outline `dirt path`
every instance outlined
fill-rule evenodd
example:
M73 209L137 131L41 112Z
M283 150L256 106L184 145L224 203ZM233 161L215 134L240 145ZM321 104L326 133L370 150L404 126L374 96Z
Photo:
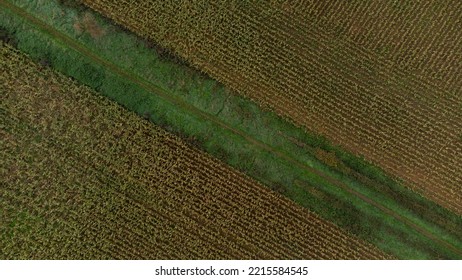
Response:
M84 56L105 67L114 73L140 86L144 89L156 94L166 101L176 106L180 107L191 114L198 116L203 119L211 122L241 137L247 141L263 150L267 151L284 160L289 163L316 175L324 179L331 184L353 195L380 210L404 224L412 228L434 242L458 255L462 258L462 250L456 247L423 228L418 225L408 218L403 216L384 205L352 189L342 182L318 170L313 168L282 152L269 145L254 138L244 132L229 125L212 115L202 111L197 108L170 94L165 90L134 74L98 56L89 49L78 42L55 29L26 11L4 0L0 0L0 6L25 19L36 28L50 35L64 46L72 48Z

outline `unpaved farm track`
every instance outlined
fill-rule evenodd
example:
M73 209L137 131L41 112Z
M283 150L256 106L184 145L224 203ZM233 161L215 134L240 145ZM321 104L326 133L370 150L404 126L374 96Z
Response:
M462 1L419 1L414 3L398 1L297 1L268 5L256 2L229 1L219 4L212 1L191 1L187 6L177 2L146 0L139 1L83 0L85 4L142 36L153 40L172 50L218 80L301 126L326 136L333 142L381 167L389 173L405 180L412 189L460 215L462 214L462 91Z

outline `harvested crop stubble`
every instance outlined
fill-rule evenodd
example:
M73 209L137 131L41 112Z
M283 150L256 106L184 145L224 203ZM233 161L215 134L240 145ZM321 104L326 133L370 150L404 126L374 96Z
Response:
M458 214L462 214L462 81L460 74L462 70L462 1L430 1L325 1L228 1L220 2L203 0L182 2L145 0L141 1L83 0L85 4L142 36L153 40L172 50L218 80L301 126L327 136L330 140L378 165L394 176L404 179L411 188Z
M0 65L3 70L0 78L1 157L0 206L1 211L0 236L0 258L28 258L39 259L43 258L200 259L206 258L229 259L286 259L313 258L317 259L384 258L390 257L372 246L347 234L338 228L207 155L184 144L181 140L131 113L123 108L65 77L33 63L30 59L7 45L2 45Z

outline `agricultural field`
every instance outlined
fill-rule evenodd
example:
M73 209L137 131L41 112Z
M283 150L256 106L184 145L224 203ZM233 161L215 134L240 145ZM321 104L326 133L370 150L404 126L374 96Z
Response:
M460 74L462 67L462 2L457 0L433 1L280 1L234 1L218 2L201 0L188 2L143 0L144 1L82 0L85 4L141 36L156 42L171 50L190 63L226 85L305 129L321 134L334 143L380 167L396 178L403 179L409 188L458 214L462 215L462 81Z
M215 157L241 171L268 188L280 193L324 219L332 222L352 235L376 246L386 253L402 259L459 259L462 255L462 218L405 188L399 181L395 181L377 168L333 145L318 135L308 133L281 119L273 113L262 111L250 101L240 97L204 75L188 67L185 63L151 42L137 37L86 8L71 1L51 1L42 2L30 1L12 1L0 2L0 29L3 39L10 42L29 55L43 68L50 67L101 93L147 120L181 137L183 141Z
M336 258L386 258L390 257L372 246L346 233L337 227L209 156L185 144L181 140L81 85L36 63L10 46L2 44L0 61L3 71L1 77L1 146L2 158L0 199L1 211L0 238L1 258L104 258L150 258L237 259L260 258L265 259Z
M12 1L0 1L0 39L27 54L42 71L57 72L74 80L75 84L84 85L133 112L133 119L161 130L197 152L214 157L224 166L230 167L277 197L283 196L307 210L303 210L321 220L330 222L350 237L375 247L388 257L404 259L460 259L462 255L462 217L408 188L407 182L389 174L316 133L297 126L271 111L260 107L251 100L238 94L190 66L188 61L183 60L152 40L138 36L76 1ZM119 167L117 174L124 177L122 170L130 170L127 174L139 178L153 173L141 164L133 165L125 161L126 168ZM37 168L28 174L35 178L43 178L44 169ZM144 149L137 156L150 159L154 150ZM61 149L82 151L67 142L63 142ZM184 188L195 182L195 174L189 172L191 180L185 178ZM220 227L213 219L204 219L200 223L206 222L209 226ZM10 215L27 216L18 209L11 208ZM244 239L233 239L237 246L247 246ZM34 228L30 219L23 224L21 228ZM114 180L115 185L132 186L137 185ZM106 162L102 160L98 170L107 171ZM124 207L113 219L131 211ZM158 186L159 182L151 180L143 186ZM138 136L143 130L137 126L131 133ZM78 123L86 124L91 118L78 119ZM11 191L24 185L11 183ZM66 243L70 237L64 235L59 241ZM307 255L302 258L325 258L320 256ZM62 192L56 192L56 200L61 199ZM55 125L67 120L63 117L56 121ZM258 189L253 187L254 197L259 195ZM15 155L13 150L8 150L10 157ZM361 253L355 255L342 258L356 258ZM255 254L246 258L261 258ZM94 147L85 152L90 155ZM161 258L174 258L164 254ZM226 258L214 254L213 258ZM109 113L105 118L114 119ZM208 175L201 177L204 183ZM118 157L111 155L108 160ZM5 84L11 79L7 76ZM106 227L103 222L98 226ZM198 259L204 256L194 255ZM190 165L196 164L189 160Z

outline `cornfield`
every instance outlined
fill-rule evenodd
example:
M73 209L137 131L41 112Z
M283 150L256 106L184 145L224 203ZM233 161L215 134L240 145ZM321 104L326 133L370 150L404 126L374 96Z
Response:
M2 69L0 115L1 122L0 231L0 258L17 259L69 258L128 259L300 259L304 258L327 259L381 259L389 256L363 241L352 236L330 223L198 150L187 145L178 138L62 75L38 64L8 45L2 43L0 64Z
M267 1L230 1L222 2L198 0L185 2L145 0L141 1L83 0L85 4L141 36L160 43L218 80L300 126L326 136L333 142L379 166L397 178L403 179L412 189L460 215L462 210L462 101L460 72L462 68L462 2L449 0L441 1Z

